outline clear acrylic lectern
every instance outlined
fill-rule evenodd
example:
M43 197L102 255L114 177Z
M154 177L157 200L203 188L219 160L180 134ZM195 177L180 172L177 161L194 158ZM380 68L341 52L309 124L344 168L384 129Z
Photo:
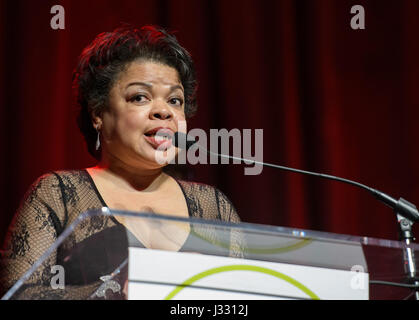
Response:
M172 216L137 212L117 211L103 208L83 213L58 237L56 241L8 291L1 299L184 299L367 299L415 299L415 292L412 288L413 279L407 272L407 263L418 265L419 245L415 244L408 246L402 242L246 223L235 224L192 218L178 218Z

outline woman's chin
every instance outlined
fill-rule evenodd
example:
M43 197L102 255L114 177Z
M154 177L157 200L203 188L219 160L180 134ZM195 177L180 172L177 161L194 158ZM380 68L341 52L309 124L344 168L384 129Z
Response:
M163 150L155 150L154 155L154 161L158 164L163 166L168 164L175 158L176 154L176 148L172 147L171 148Z
M148 167L155 169L164 167L168 164L175 158L176 154L176 148L173 147L167 150L157 150L153 149L146 152L137 152L136 156L138 164L147 164Z

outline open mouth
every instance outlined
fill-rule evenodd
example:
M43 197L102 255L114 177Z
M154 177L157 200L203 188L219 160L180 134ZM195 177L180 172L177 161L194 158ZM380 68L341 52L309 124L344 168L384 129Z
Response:
M163 150L169 148L172 144L172 138L174 134L174 133L171 129L158 127L160 128L155 128L148 131L144 134L146 138L146 139L152 146L161 150Z

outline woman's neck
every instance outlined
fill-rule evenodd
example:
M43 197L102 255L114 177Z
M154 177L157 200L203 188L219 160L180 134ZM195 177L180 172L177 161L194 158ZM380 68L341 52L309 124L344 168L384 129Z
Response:
M155 168L134 167L116 159L111 159L102 159L96 167L92 168L104 178L119 188L125 189L127 191L148 191L148 192L156 190L161 183L165 180L166 176L163 172L161 167Z

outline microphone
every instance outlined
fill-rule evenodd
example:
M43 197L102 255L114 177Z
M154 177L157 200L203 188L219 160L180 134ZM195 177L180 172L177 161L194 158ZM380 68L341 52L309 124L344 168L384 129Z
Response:
M411 222L419 221L419 213L415 205L402 198L396 199L385 193L378 190L354 181L331 175L307 171L273 164L251 160L233 156L216 153L209 150L199 145L198 146L199 148L209 154L229 159L242 161L248 164L257 164L282 170L313 176L319 177L324 179L333 180L356 186L369 192L377 199L393 209L395 212ZM181 132L176 132L172 138L172 142L175 147L188 150L191 147L197 142L193 137ZM404 236L408 238L414 238L409 230Z

